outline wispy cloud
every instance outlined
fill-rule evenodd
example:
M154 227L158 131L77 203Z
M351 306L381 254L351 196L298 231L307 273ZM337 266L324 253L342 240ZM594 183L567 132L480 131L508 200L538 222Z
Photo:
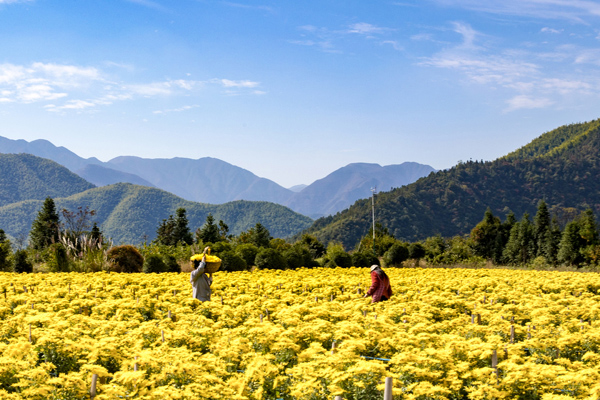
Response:
M158 110L152 112L155 114L160 114L177 113L186 111L201 107L199 106L201 105L188 105L181 107L172 109Z
M563 32L563 29L560 29L560 30L547 27L545 27L541 29L540 32L545 33L559 34Z
M303 38L298 40L290 40L289 42L293 44L305 46L314 46L325 52L338 53L343 53L341 47L343 42L352 36L358 36L368 39L377 39L376 43L383 44L392 44L395 49L403 48L394 40L386 39L383 37L395 31L395 29L375 25L365 22L357 22L340 29L332 29L310 25L299 26L299 29Z
M209 85L225 90L225 94L265 94L259 88L261 83L249 80L211 79L204 81L181 79L142 83L133 83L121 82L110 79L99 68L36 62L28 66L11 64L0 64L0 103L48 103L43 106L49 111L81 110L110 105L116 102L131 101L140 98L148 98L172 96L187 96L196 94Z
M157 2L156 1L146 0L125 0L128 2L140 5L149 8L154 9L158 11L165 12L169 11L168 9Z
M519 95L512 98L507 101L508 106L505 111L513 111L521 109L534 109L545 108L552 105L553 101L547 98L536 98L525 95Z
M542 108L561 105L561 97L573 95L578 96L591 96L600 89L600 79L596 78L597 73L585 74L573 71L573 67L555 68L576 64L587 64L600 65L600 50L581 49L571 45L558 47L554 52L536 53L532 51L506 49L499 49L481 42L482 35L466 23L452 23L453 31L461 35L461 40L452 45L447 45L441 50L429 57L423 58L419 65L456 71L464 76L467 82L489 87L491 91L502 87L509 95L506 111Z
M589 23L593 19L595 22L600 15L600 5L597 1L581 0L504 0L500 1L496 0L430 0L436 3L447 6L468 9L487 13L520 16L547 19L558 19Z
M263 5L252 5L233 2L220 2L223 4L230 7L245 9L252 10L266 11L271 13L275 10L271 7Z
M390 28L386 28L380 27L364 22L359 22L361 23L356 23L349 26L348 33L354 33L364 35L373 35L382 34L392 30Z

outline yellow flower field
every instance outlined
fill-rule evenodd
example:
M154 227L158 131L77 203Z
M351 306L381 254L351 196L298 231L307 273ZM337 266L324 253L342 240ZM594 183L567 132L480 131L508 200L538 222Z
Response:
M503 270L439 269L387 269L395 293L390 301L373 305L362 296L370 284L368 268L215 273L212 302L202 303L192 299L188 274L18 274L0 273L0 399L89 399L93 374L98 376L95 399L328 399L340 394L345 399L382 399L384 377L394 377L394 399L475 399L510 398L533 399L600 399L600 278L597 274Z

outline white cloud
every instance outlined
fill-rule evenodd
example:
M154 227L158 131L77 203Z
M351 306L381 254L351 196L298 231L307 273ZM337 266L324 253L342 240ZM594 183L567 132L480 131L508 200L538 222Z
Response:
M176 113L186 111L200 107L200 105L188 105L178 108L173 109L157 110L152 112L155 114L164 114L176 112Z
M455 71L465 77L467 82L483 86L490 90L503 89L508 95L506 111L541 108L559 105L570 98L582 96L594 96L600 90L600 81L596 69L573 68L574 64L585 64L600 65L600 49L580 49L573 45L561 45L550 52L536 53L531 49L498 49L488 45L482 46L479 42L481 34L465 24L453 23L453 30L461 34L462 40L454 45L448 45L437 53L422 60L421 65Z
M253 88L259 86L259 83L257 82L250 81L246 80L242 81L235 81L227 79L220 79L219 81L224 87L229 88Z
M380 27L367 23L362 22L360 23L356 23L349 26L348 33L355 33L365 35L382 34L389 30L389 28L384 28Z
M541 29L540 32L545 33L559 34L563 32L563 29L561 29L559 30L547 27L545 27Z
M508 107L505 111L513 111L521 109L534 109L545 108L552 105L553 101L547 98L535 98L524 95L519 95L512 98L507 101Z
M500 1L496 0L430 0L436 3L447 6L462 8L483 12L495 14L513 15L546 19L557 19L570 20L580 22L589 22L600 17L600 3L595 1L581 0L504 0Z
M127 83L108 79L102 71L94 67L86 67L49 63L35 62L28 66L11 64L0 64L0 103L21 103L26 104L40 102L54 102L44 107L50 111L79 110L87 109L101 105L105 106L122 101L132 101L141 97L147 98L173 96L182 96L197 93L208 84L218 87L227 89L227 93L242 94L258 94L265 93L254 89L260 86L259 82L247 80L213 79L206 81L179 79L145 83ZM62 104L56 100L63 100Z

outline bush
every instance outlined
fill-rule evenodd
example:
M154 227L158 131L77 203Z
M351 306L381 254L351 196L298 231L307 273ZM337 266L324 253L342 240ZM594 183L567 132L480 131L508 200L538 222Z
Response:
M167 266L160 255L156 254L151 254L146 257L143 263L143 273L159 273L167 271Z
M226 252L220 253L220 257L222 261L221 269L225 271L242 271L247 270L248 266L244 259L237 254L233 251L224 251Z
M66 247L61 243L53 243L48 247L46 251L46 255L48 271L53 272L70 272L70 263Z
M131 273L142 272L144 262L144 258L134 246L128 245L123 245L121 246L117 246L110 249L107 254L107 258L110 264L109 267L110 271L122 273Z
M29 273L33 272L33 267L32 263L28 259L28 255L26 250L17 250L14 256L15 262L14 267L14 271L18 273Z
M258 268L263 269L284 269L287 267L286 262L283 256L279 252L274 249L270 248L262 248L256 256L255 263Z
M246 263L248 267L255 265L255 259L258 253L258 249L255 245L247 243L248 244L242 244L237 246L235 250L236 254L238 254Z
M12 251L10 242L7 240L0 242L0 271L9 272L13 272L13 267L12 263L11 256Z
M379 265L379 259L370 251L366 251L362 252L356 252L352 254L352 265L355 267L369 267L373 265Z
M409 245L409 258L417 260L424 258L426 254L426 250L424 246L420 243L416 242Z
M343 268L350 268L352 265L352 259L351 255L346 252L341 244L330 244L327 249L326 259L330 261L337 266ZM331 266L332 264L326 261L324 265Z
M181 267L174 256L170 255L165 255L163 258L164 263L166 266L166 271L169 272L176 273L180 273L181 271Z
M409 256L409 252L408 247L403 244L399 243L395 243L386 251L383 257L383 261L387 267L392 266L400 266L403 261L407 260Z

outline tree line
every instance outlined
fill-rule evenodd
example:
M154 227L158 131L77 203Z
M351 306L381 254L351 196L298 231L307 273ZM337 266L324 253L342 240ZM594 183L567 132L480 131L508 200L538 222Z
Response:
M88 272L105 270L119 272L178 272L189 269L189 258L208 245L213 253L222 259L222 271L238 271L254 269L288 269L320 267L367 267L376 263L391 267L430 265L504 265L542 267L597 267L600 261L600 241L597 222L591 208L580 214L573 210L567 223L561 224L558 216L552 216L545 201L540 201L533 219L526 213L519 219L510 211L503 221L488 208L482 219L468 234L444 238L440 234L421 241L408 242L397 239L387 228L378 223L364 235L355 248L346 250L342 243L333 241L325 244L312 235L305 234L295 241L273 238L267 229L260 223L238 235L230 235L228 225L209 214L204 224L193 232L190 228L185 208L178 208L174 214L158 223L156 239L138 246L126 245L114 246L110 240L105 238L93 219L96 211L82 208L72 211L64 209L58 211L52 198L47 198L32 225L28 245L15 251L5 234L0 228L0 270L20 272L44 271L53 272L81 271Z

